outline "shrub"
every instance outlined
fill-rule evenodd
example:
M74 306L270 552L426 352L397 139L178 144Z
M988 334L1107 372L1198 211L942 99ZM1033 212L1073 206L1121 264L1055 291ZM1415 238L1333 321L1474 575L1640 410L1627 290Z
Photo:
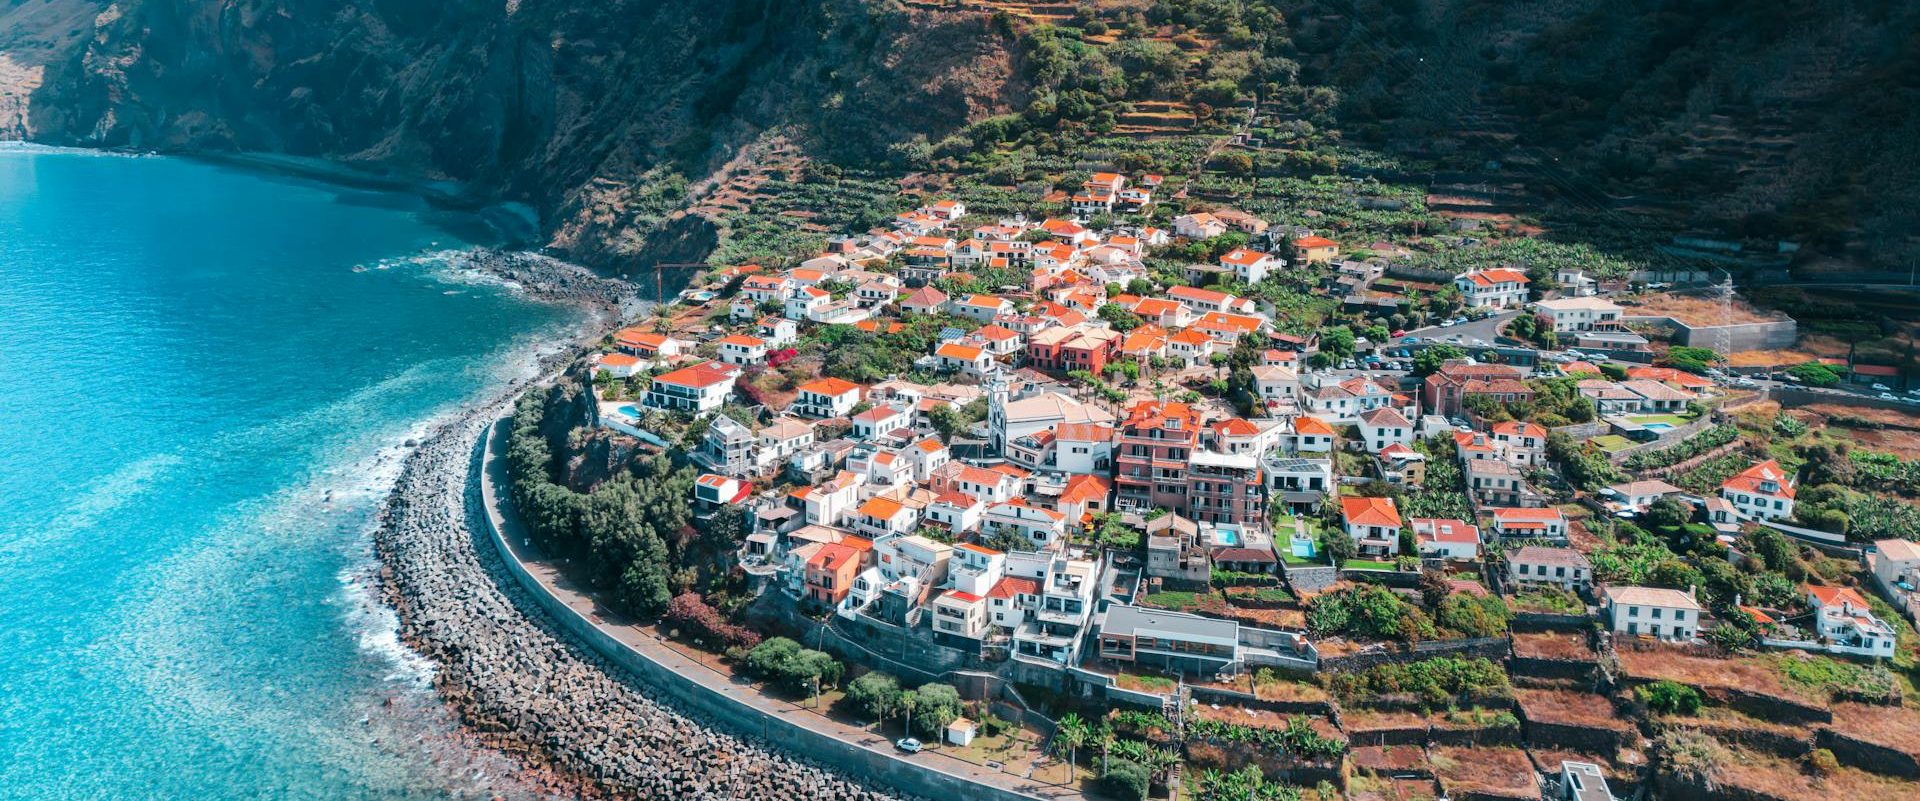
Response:
M1661 680L1636 688L1635 693L1637 699L1653 711L1681 715L1690 715L1698 711L1702 704L1702 696L1695 688L1669 680Z
M722 615L704 600L698 593L686 592L674 597L663 616L663 621L701 640L716 640L725 650L742 649L753 649L761 643L761 636L753 630L727 622Z
M1831 750L1824 748L1817 748L1809 753L1808 758L1809 767L1817 774L1821 776L1830 776L1838 770L1840 766L1835 754Z
M813 690L817 686L823 687L835 684L844 673L844 666L824 652L804 648L792 639L775 636L749 651L745 661L747 670L755 676L771 681L796 692Z
M902 691L894 677L888 674L876 671L862 675L850 682L846 690L846 698L869 718L875 720L883 720L896 714L899 710L902 695Z
M1109 765L1101 780L1105 789L1116 797L1130 801L1139 801L1146 798L1150 784L1150 777L1146 768L1133 762L1124 760L1111 760Z
M1352 699L1380 695L1411 694L1430 704L1443 704L1463 694L1492 695L1504 694L1511 686L1506 674L1498 664L1484 658L1439 657L1415 662L1386 664L1356 673L1327 674L1325 678L1331 691L1343 698Z

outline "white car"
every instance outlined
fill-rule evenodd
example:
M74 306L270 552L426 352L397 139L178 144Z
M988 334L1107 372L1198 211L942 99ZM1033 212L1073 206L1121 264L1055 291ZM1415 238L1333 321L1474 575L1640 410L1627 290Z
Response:
M911 754L920 752L924 749L922 743L916 739L911 737L907 737L896 741L895 745L900 751Z
M1879 392L1886 392L1890 391L1890 387L1886 385L1877 383L1871 385L1872 389Z
M1447 319L1449 320L1442 321L1439 325L1444 328L1453 326L1457 324L1455 320L1451 319Z
M1877 397L1883 400L1899 400L1899 398L1890 392L1880 392Z

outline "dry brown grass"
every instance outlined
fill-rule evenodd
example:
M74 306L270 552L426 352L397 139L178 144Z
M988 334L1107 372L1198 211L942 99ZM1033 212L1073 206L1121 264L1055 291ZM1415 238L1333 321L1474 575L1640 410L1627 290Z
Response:
M1812 412L1828 419L1838 416L1852 417L1883 425L1902 427L1913 427L1917 424L1914 416L1909 412L1899 410L1862 407L1843 406L1835 404L1813 404L1799 408L1802 411Z
M1515 688L1515 696L1527 720L1605 730L1622 731L1631 728L1618 714L1611 700L1602 695L1564 690Z
M1747 749L1733 749L1730 757L1720 766L1717 781L1726 789L1749 791L1785 801L1909 801L1915 796L1913 782L1876 775L1852 768L1843 767L1824 777L1815 775L1802 763Z
M1598 656L1588 647L1585 635L1569 632L1517 632L1512 635L1512 647L1514 655L1521 658L1595 661Z
M1525 752L1516 748L1477 748L1437 747L1429 750L1429 756L1436 774L1450 795L1460 795L1468 793L1509 798L1539 799L1540 794L1533 767Z
M1352 749L1350 759L1354 767L1363 771L1386 775L1409 772L1429 772L1431 768L1423 748L1415 746L1371 746Z
M1723 307L1720 299L1659 293L1640 296L1633 300L1625 314L1647 316L1667 316L1692 325L1719 325L1723 320ZM1737 324L1771 322L1784 318L1776 313L1758 309L1737 297L1731 305L1730 322Z
M1426 716L1411 711L1391 710L1346 709L1341 716L1343 728L1348 732L1359 733L1386 730L1418 728L1425 729L1430 723Z
M1658 645L1646 647L1624 647L1616 649L1622 671L1630 677L1658 680L1667 679L1705 689L1725 689L1778 697L1824 707L1824 699L1789 687L1777 671L1763 661L1752 657L1724 658L1699 655L1676 648Z
M1895 708L1847 702L1834 705L1831 729L1846 736L1920 756L1920 711L1910 707Z

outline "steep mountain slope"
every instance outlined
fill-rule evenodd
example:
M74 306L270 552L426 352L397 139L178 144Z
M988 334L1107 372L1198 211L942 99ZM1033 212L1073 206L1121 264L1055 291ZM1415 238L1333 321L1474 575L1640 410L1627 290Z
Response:
M41 70L15 131L42 142L184 150L254 150L321 156L399 173L464 181L535 206L575 257L615 268L684 197L641 177L666 166L700 177L761 130L787 126L820 152L866 155L912 133L938 133L1007 107L1016 88L1003 38L980 16L931 15L852 0L717 0L713 2L521 0L502 4L385 0L126 0L112 4L59 0L67 23L84 22L80 36L34 8L47 0L12 0L4 19Z
M1359 137L1464 165L1499 162L1552 196L1610 213L1615 210L1644 213L1726 237L1793 238L1858 261L1903 264L1920 255L1909 235L1920 222L1920 157L1911 145L1920 139L1920 4L1861 0L1562 0L1510 4L1491 0L1284 0L1304 79L1341 87L1343 126Z

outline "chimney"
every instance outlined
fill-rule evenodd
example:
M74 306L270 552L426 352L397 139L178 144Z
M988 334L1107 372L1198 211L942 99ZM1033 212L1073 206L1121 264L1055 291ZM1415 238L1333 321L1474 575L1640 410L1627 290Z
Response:
M1696 588L1694 584L1690 584L1688 589L1687 594L1689 598L1696 598Z

